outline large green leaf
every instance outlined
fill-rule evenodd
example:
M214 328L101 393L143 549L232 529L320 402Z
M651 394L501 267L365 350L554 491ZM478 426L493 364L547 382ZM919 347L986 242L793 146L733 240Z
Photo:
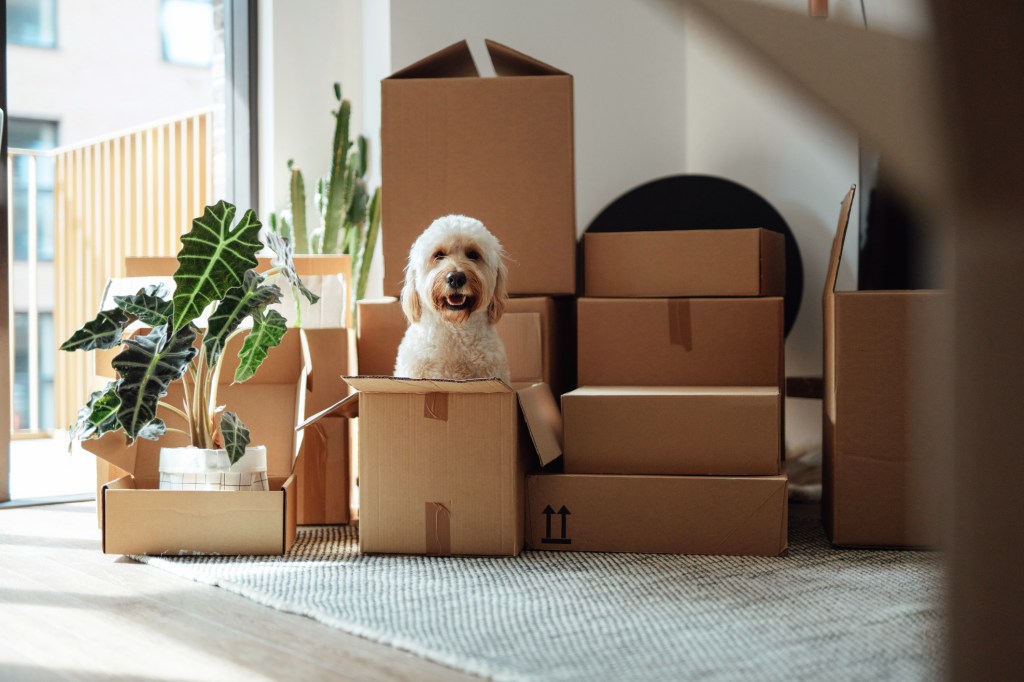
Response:
M117 416L130 441L145 433L144 428L155 418L159 399L166 394L168 385L182 376L197 352L193 345L197 334L190 326L171 334L168 324L156 327L147 334L125 341L126 348L111 361L121 378L117 393L121 403Z
M158 283L141 288L135 295L121 296L114 296L116 306L128 314L136 317L147 325L154 327L167 323L172 311L173 305L169 298L169 294L162 283Z
M292 244L278 233L268 232L264 237L268 247L276 254L272 260L272 267L278 268L293 289L296 298L301 294L313 305L319 300L318 296L307 289L297 273L294 263L294 254Z
M258 313L253 316L254 327L247 336L239 353L240 363L235 373L234 383L241 383L254 376L272 348L279 344L287 330L286 319L274 310L268 310L266 314Z
M220 428L224 446L231 465L235 464L244 454L251 438L249 430L235 413L226 411L222 415L220 421Z
M243 286L231 289L210 317L207 330L203 341L206 351L206 359L209 366L214 366L222 353L229 335L234 332L245 318L261 311L269 304L281 301L281 291L276 285L264 283L264 278L252 270L245 272Z
M154 418L141 429L137 435L139 438L143 438L151 440L157 440L166 433L167 429L165 422L162 419Z
M105 388L92 393L88 403L79 410L76 420L69 430L70 440L83 440L94 437L99 437L110 431L115 431L121 427L116 415L120 406L120 399L117 394L118 381L108 383Z
M133 318L119 307L99 312L96 318L85 324L60 346L60 350L64 351L104 349L104 350L112 348L120 344L124 327Z
M176 289L173 298L173 330L178 331L197 318L210 303L224 297L230 289L243 284L244 273L258 265L256 254L263 248L259 238L261 224L252 210L246 211L235 228L231 226L236 208L232 205L220 200L216 205L207 207L202 217L194 219L192 230L181 238L182 247L177 256L179 266L174 275Z

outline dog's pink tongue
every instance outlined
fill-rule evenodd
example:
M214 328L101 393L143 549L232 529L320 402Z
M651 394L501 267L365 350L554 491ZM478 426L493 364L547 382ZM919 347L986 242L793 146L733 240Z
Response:
M465 300L465 296L461 294L448 295L447 299L449 304L455 306L461 305Z

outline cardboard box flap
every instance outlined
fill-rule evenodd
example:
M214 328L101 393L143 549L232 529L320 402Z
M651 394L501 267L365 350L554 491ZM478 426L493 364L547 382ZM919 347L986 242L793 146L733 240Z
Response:
M544 380L543 361L543 346L541 314L533 312L505 313L497 326L497 332L505 349L509 367L512 373L511 378L513 385L524 383L530 385Z
M563 71L513 49L489 39L485 39L485 44L497 76L501 77L518 76L569 75Z
M479 77L479 73L474 62L466 40L459 42L444 48L392 74L389 79L437 78Z
M82 446L85 450L124 471L133 472L136 465L137 445L126 446L126 435L120 431L116 433L109 433L98 439L83 441Z
M359 393L355 393L348 396L318 413L311 416L297 426L295 431L300 431L324 418L332 417L341 418L355 418L359 416L358 408L359 404Z
M466 394L493 393L510 393L513 389L498 378L489 378L458 380L434 379L420 379L385 376L359 376L355 377L343 377L352 388L364 393L408 393L417 394L440 393L462 393Z
M560 410L553 394L547 384L540 383L518 391L519 405L539 459L541 465L545 466L562 455L562 420Z
M826 301L832 298L834 294L845 237L856 191L856 185L852 185L843 201L831 250L823 297Z

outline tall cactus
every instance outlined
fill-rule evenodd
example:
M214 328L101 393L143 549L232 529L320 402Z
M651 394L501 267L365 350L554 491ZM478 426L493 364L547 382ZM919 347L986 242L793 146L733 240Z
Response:
M306 217L306 198L303 175L290 158L288 162L288 168L290 172L290 178L289 189L291 205L291 237L295 252L301 254L310 253Z
M348 169L349 132L351 105L349 101L342 98L341 84L334 83L335 95L339 102L339 109L334 113L336 120L332 150L332 159L327 183L328 188L324 220L323 253L334 253L338 247L338 239L344 223L352 193L352 187L354 176Z

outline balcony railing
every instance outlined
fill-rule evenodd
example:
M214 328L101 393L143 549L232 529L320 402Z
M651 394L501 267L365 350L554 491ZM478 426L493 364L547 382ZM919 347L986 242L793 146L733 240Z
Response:
M56 345L97 313L106 279L124 275L125 256L174 256L179 237L210 202L213 192L212 111L206 110L81 144L48 151L10 149L11 169L16 163L25 165L23 191L15 192L15 173L11 173L8 186L11 266L11 329L21 329L20 343L12 344L12 410L22 409L11 419L15 436L37 434L69 425L91 388L90 358L84 353L56 353ZM46 181L52 163L52 199L40 187L40 170L46 168ZM53 253L39 249L50 228L53 236ZM15 248L16 232L24 242Z

